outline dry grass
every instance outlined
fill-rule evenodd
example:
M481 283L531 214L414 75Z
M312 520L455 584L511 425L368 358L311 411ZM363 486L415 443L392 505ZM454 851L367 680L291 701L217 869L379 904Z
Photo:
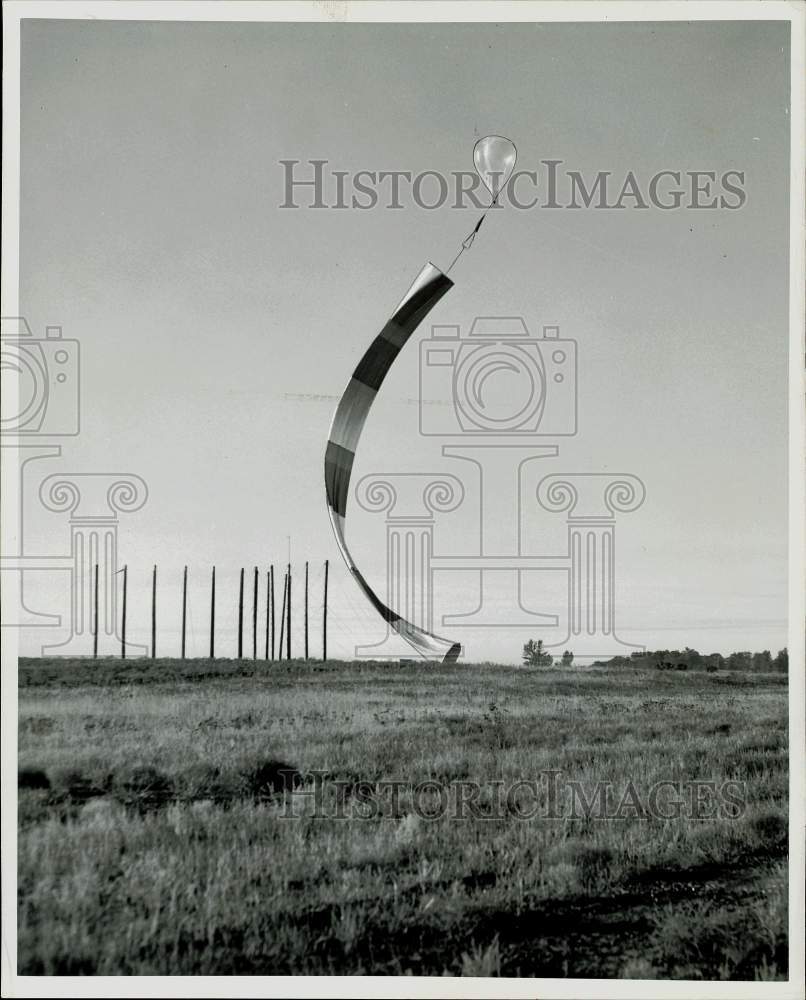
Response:
M19 972L30 974L247 974L288 973L506 975L774 979L786 976L786 678L605 670L531 671L490 665L439 667L215 661L31 662L21 664L20 719ZM623 788L629 779L643 800L657 781L742 781L745 803L737 819L626 815L619 819L519 817L511 810L498 819L424 819L416 814L411 792L404 787L393 816L361 818L362 790L385 780L507 783L551 769L590 794L599 781ZM327 771L326 803L343 806L344 819L307 816L311 771ZM285 816L295 802L303 816Z

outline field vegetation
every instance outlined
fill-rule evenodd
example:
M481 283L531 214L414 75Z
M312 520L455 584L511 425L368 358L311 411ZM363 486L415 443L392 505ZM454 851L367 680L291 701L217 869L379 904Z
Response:
M19 973L31 975L258 974L381 974L729 979L787 978L787 678L783 674L693 673L625 668L534 669L483 665L440 666L204 660L26 661L19 665ZM609 784L619 815L583 809ZM459 807L469 793L474 804L469 815ZM377 806L392 781L397 793ZM550 780L562 794L549 803ZM652 800L661 782L666 798Z

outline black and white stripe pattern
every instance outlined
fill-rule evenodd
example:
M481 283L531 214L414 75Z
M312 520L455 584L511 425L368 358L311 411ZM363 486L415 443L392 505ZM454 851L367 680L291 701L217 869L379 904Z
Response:
M354 564L345 540L346 508L355 453L365 421L379 388L397 356L419 324L454 283L441 271L429 262L420 272L386 324L361 359L337 407L331 427L325 458L325 480L328 510L335 536L346 565L371 603L392 628L426 658L441 657L444 662L455 662L461 651L461 645L428 633L404 619L381 601Z

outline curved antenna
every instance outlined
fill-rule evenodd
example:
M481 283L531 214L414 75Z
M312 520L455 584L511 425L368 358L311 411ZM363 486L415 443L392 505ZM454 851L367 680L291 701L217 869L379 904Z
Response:
M453 284L446 274L429 262L422 269L381 331L376 337L356 368L334 414L325 455L325 483L329 517L339 549L348 569L367 598L390 627L424 657L433 658L440 656L445 663L455 662L462 651L460 644L425 631L402 617L382 602L355 565L345 539L347 501L355 454L363 427L381 384L398 355L416 328Z
M472 246L488 212L495 204L515 165L517 150L511 140L496 134L479 139L474 148L473 157L477 173L492 195L492 201L461 245L446 273L429 262L424 266L391 316L362 358L338 404L331 427L325 457L325 482L329 517L339 549L350 572L367 598L392 629L426 658L441 656L444 662L454 662L462 652L460 644L428 632L409 622L382 602L355 565L345 539L346 511L355 453L368 414L383 381L397 356L419 324L453 284L448 274L464 251Z

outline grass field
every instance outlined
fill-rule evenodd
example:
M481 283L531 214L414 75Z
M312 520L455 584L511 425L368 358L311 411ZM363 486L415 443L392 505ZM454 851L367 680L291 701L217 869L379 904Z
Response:
M787 677L582 668L539 670L488 665L268 664L245 661L26 661L20 662L19 974L381 974L733 979L787 978Z

